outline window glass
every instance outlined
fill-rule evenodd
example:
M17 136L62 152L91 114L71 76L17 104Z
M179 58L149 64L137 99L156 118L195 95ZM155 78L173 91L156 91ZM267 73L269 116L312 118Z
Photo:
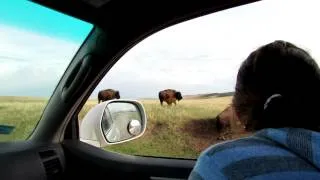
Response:
M25 140L35 127L46 104L54 89L62 75L78 49L92 28L92 25L71 17L43 7L30 1L19 0L15 1L5 0L0 2L0 141Z
M128 154L148 156L186 158L196 158L203 150L209 146L225 140L247 136L237 118L229 106L233 95L238 69L247 56L258 47L276 40L285 40L305 49L319 62L320 35L320 28L317 24L317 18L320 14L318 7L319 3L317 0L303 1L281 0L268 0L241 6L197 18L165 29L150 36L135 46L122 57L106 75L94 91L79 115L80 121L89 109L98 103L97 95L100 90L112 88L119 91L121 99L135 99L143 103L146 110L148 120L147 129L143 136L129 142L109 146L104 149ZM165 89L173 89L181 92L183 99L169 106L164 102L162 107L159 98L159 92ZM230 120L232 128L219 133L216 124L217 116Z

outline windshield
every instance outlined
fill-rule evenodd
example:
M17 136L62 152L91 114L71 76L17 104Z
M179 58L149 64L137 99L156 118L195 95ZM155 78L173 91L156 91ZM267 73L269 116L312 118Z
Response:
M49 9L28 1L14 1L7 0L1 1L0 8L0 126L0 141L23 140L33 131L47 102L59 80L63 74L76 52L91 30L93 26L88 23Z

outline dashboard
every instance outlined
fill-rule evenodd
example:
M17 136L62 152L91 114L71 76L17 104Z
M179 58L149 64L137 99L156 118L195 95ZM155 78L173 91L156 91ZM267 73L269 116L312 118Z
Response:
M18 142L0 143L0 179L8 179L12 180L17 179L40 180L45 179L49 180L54 179L58 179L62 178L66 166L65 161L64 153L61 144L37 144L27 141L22 142Z

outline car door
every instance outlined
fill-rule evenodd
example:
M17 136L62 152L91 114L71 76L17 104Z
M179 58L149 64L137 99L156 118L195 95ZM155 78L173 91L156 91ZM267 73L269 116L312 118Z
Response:
M169 179L173 178L182 179L186 179L190 173L195 163L195 159L172 158L141 156L122 154L116 152L108 151L93 146L84 142L80 141L79 132L78 114L79 110L74 109L71 121L67 124L65 133L61 133L60 139L63 140L62 143L64 150L66 161L66 177L71 178L82 177L95 178L104 177L118 179ZM89 41L91 37L103 37L105 32L97 27L92 33L92 36L88 38ZM95 62L95 58L99 59L103 56L95 56L99 53L91 53L91 62ZM90 87L95 85L86 84L84 88ZM82 97L87 99L90 94L87 94ZM104 43L101 39L100 42ZM89 71L93 72L94 70Z
M105 177L111 177L119 179L187 179L197 159L184 152L185 154L175 156L161 150L167 148L169 143L179 151L179 144L180 140L178 137L162 142L167 144L162 146L153 146L160 137L155 135L152 144L151 142L145 143L148 145L142 146L147 149L139 149L131 146L130 153L126 148L133 145L138 146L138 142L144 143L138 140L126 146L124 142L122 146L113 145L108 148L103 149L94 147L86 143L79 141L78 130L79 132L79 114L75 113L73 117L73 123L69 123L69 134L68 138L74 138L74 140L64 140L63 145L65 149L67 160L70 164L69 168L72 167L68 172L69 177L74 177L76 174L82 177L86 176L91 178L94 177L98 178L102 176ZM254 25L255 19L249 19L255 15L259 17L259 13L249 13L243 9L234 8L228 12L235 12L234 16L231 19L235 18L235 14L247 12L247 16L243 19L239 18L239 24L235 22L228 24L223 28L223 22L214 28L211 32L214 32L219 30L228 32L225 36L233 39L228 41L238 45L234 45L229 44L223 48L217 46L223 46L222 43L218 43L213 49L221 51L224 55L228 54L231 56L235 55L238 63L241 63L241 58L245 58L249 52L261 42L271 40L268 38L274 38L287 35L287 32L283 31L277 31L274 35L268 31L268 25L259 24L262 26L261 27ZM136 74L123 74L123 76L127 75L128 83L133 82L138 82L133 80L139 78L137 74L143 74L143 76L147 76L156 77L151 73L157 73L156 69L158 68L162 68L161 63L174 68L169 68L169 72L174 71L179 71L179 67L186 71L190 65L188 66L182 63L180 64L173 62L168 63L166 60L158 60L162 63L153 62L152 63L156 68L149 67L151 70L138 68L131 63L129 67L135 70ZM201 135L210 124L205 121L211 118L215 118L215 114L221 118L233 116L233 114L227 112L232 111L232 108L226 108L217 102L221 107L220 112L212 112L212 117L208 116L208 119L199 119L200 113L195 115L196 123L191 123L195 121L190 120L190 123L186 131L190 131L199 124L203 123L198 133L192 134L193 137L205 144L206 133L203 137ZM219 72L225 76L232 75L234 81L237 70L237 65L230 63L224 64L221 60L221 67L217 64L204 64L211 66L207 68L212 68L212 71ZM212 93L202 94L201 98L205 99L208 98L210 102L214 102L214 99L210 99L210 96L232 96L232 92L225 92L223 93ZM157 119L158 123L153 122L150 120L150 125L161 127L166 127L161 130L161 133L168 133L167 129L170 124ZM158 106L155 108L162 108L160 103L157 98L159 91L153 90L153 97L157 103L151 102L153 107ZM186 98L184 98L181 103L179 101L176 106L173 105L172 109L175 108L181 110L187 106L179 109L182 106L188 104L184 104ZM113 69L118 68L117 63L121 63L122 59L118 58L118 60L105 76L106 77L111 74ZM99 87L99 83L103 81L102 75L99 80L95 82L95 86L92 86L91 94L95 88ZM238 34L237 33L233 34L236 28L232 29L233 25L235 27L241 27L245 30ZM113 79L107 79L106 88L117 85L110 82ZM188 42L198 42L195 40L191 41L192 37L185 36L184 38L180 38ZM228 64L229 69L233 69L232 73L228 74L223 74L228 71L223 71ZM250 8L264 7L262 4L257 4L250 5L247 10ZM260 32L260 31L264 32L265 37L252 35L256 32ZM192 28L192 26L182 26L182 25L171 31L181 32L179 28L187 27ZM250 36L241 36L240 33L245 33L249 34L250 31L253 39L247 38ZM124 86L128 88L121 88L120 93L122 98L122 92L125 92L130 87ZM151 153L147 151L150 148L154 148L158 150ZM188 78L185 79L181 78L185 81L190 81L194 80L185 74ZM212 72L212 78L219 77L217 73ZM192 108L197 109L193 105L191 109L186 108L191 115ZM150 47L145 41L141 41L141 44ZM145 89L145 86L140 86L136 83L137 88ZM198 69L197 64L193 64L192 69ZM135 61L142 63L139 66L143 66L143 62L138 60L138 57ZM249 26L247 27L241 26L241 22ZM270 20L272 17L262 16L265 18ZM192 60L197 59L199 62L202 57L198 57ZM201 82L202 78L198 78L196 82ZM142 81L146 84L152 83L149 81ZM197 106L206 106L201 99L202 104ZM218 16L219 12L211 15L212 18L214 15ZM89 99L90 94L87 94L85 99ZM208 131L215 131L215 129L208 128ZM210 145L211 144L206 144L201 150ZM172 44L166 43L167 46L172 47ZM228 59L227 56L223 56L228 63ZM241 134L235 138L237 138L243 135L248 135L248 134ZM81 107L86 107L83 101ZM176 119L166 119L170 122ZM261 12L263 15L263 9L258 8ZM186 151L193 148L191 145ZM283 27L285 26L277 23L277 25ZM127 54L124 53L122 54L122 58ZM145 107L150 107L146 102ZM182 53L188 54L188 50ZM148 58L152 59L152 53ZM154 77L154 80L160 81L160 80ZM211 106L210 107L212 111L215 108ZM95 99L93 103L96 104L97 100ZM202 42L197 44L205 43L204 39ZM134 83L130 85L134 88ZM145 57L137 56L142 59ZM277 17L286 17L281 15ZM223 40L219 40L218 42L223 42ZM127 49L129 54L131 50ZM153 52L151 50L144 52ZM198 20L199 24L195 23L197 25L201 25ZM202 109L198 110L203 113ZM82 111L78 109L78 113ZM253 30L249 31L251 27ZM195 35L190 33L188 35ZM138 44L135 46L139 46L139 42ZM194 49L188 49L191 51ZM270 14L270 12L265 14Z

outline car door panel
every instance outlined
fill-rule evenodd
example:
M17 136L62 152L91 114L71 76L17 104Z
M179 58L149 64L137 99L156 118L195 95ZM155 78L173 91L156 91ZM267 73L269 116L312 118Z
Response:
M59 179L63 178L66 166L65 162L64 153L62 147L59 143L54 144L42 143L38 143L27 141L19 142L14 142L0 143L0 173L1 171L0 179L17 180L23 179L34 180L44 180Z
M190 160L165 158L147 157L127 155L113 152L106 151L76 140L66 140L62 143L66 156L66 161L70 163L67 166L67 173L74 174L73 170L80 173L82 177L91 174L94 176L105 175L119 179L130 177L130 178L141 179L187 179L195 163L195 160Z

